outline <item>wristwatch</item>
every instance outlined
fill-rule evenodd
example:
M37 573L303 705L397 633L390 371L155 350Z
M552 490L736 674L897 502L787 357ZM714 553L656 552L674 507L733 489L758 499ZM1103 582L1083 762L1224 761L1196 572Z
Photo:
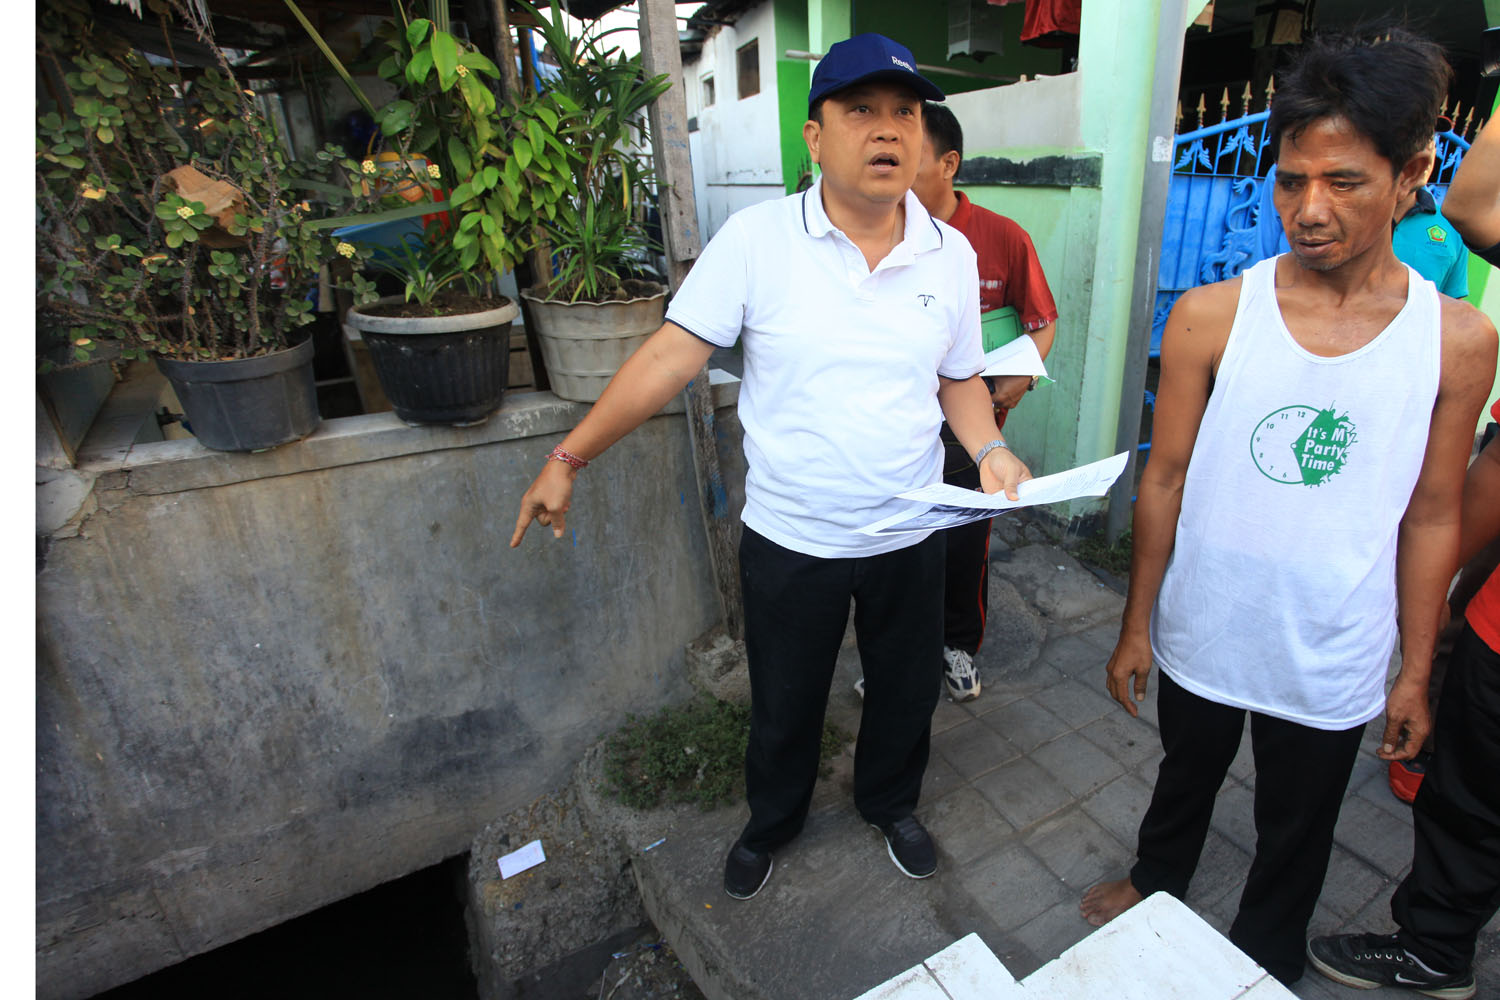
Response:
M1033 375L1030 380L1027 391L1031 391L1035 389L1039 382L1039 376Z
M995 439L984 445L974 457L975 466L979 466L990 452L996 448L1003 448L1009 450L1007 445L1003 440Z

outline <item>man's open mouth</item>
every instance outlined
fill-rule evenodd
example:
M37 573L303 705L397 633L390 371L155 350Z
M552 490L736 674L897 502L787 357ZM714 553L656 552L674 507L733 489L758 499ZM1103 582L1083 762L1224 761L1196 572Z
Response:
M870 165L879 168L894 168L899 166L899 157L892 153L880 153L868 160Z

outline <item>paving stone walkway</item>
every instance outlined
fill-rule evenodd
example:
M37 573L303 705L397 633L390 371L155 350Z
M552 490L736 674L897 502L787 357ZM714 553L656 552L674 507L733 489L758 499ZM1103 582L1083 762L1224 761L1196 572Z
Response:
M723 855L744 820L743 806L679 819L640 837L667 835L663 849L644 855L636 870L649 911L709 996L842 999L857 995L974 930L1020 980L1092 932L1076 910L1081 893L1099 879L1121 877L1131 865L1136 834L1161 758L1154 685L1136 720L1103 693L1103 668L1115 641L1122 599L1061 550L1009 526L994 535L989 626L985 647L976 659L984 684L981 698L960 706L942 699L934 717L932 751L918 813L940 846L939 875L919 884L899 877L853 811L848 756L819 787L808 828L779 855L771 882L756 900L733 903L719 889ZM1409 867L1412 841L1410 810L1387 790L1385 766L1373 753L1381 731L1373 722L1366 733L1339 821L1331 866L1310 932L1391 931L1388 898ZM1233 918L1253 850L1253 770L1247 732L1218 801L1206 846L1185 903L1222 933ZM842 655L829 715L852 731L858 723L858 657L851 644ZM1500 924L1497 919L1481 937L1477 968L1482 996L1500 995ZM1360 992L1337 986L1311 970L1292 990L1305 1000L1408 995L1398 991Z

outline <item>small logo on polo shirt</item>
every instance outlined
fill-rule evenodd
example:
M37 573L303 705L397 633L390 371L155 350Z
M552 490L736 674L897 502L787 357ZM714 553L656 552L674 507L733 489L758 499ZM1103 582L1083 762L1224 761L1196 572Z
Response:
M921 302L924 308L926 307L934 300L935 296L928 294L918 294L917 297Z
M1430 241L1437 243L1441 243L1445 242L1447 234L1446 230L1436 224L1427 228L1427 234Z
M908 63L893 55L891 57L891 61L909 72L915 72L914 68Z

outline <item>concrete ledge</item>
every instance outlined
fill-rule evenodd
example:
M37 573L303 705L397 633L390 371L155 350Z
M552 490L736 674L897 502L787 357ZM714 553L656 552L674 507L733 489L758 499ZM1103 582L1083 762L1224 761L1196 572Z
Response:
M87 440L80 451L77 472L97 479L102 489L128 487L136 494L161 494L220 486L443 450L472 447L572 430L592 405L566 401L549 392L525 392L508 396L500 409L482 424L474 427L410 426L389 412L325 420L315 432L303 440L258 453L230 453L206 449L194 439L136 444L128 442ZM711 380L715 408L737 403L739 382ZM661 410L662 414L684 412L680 397Z

